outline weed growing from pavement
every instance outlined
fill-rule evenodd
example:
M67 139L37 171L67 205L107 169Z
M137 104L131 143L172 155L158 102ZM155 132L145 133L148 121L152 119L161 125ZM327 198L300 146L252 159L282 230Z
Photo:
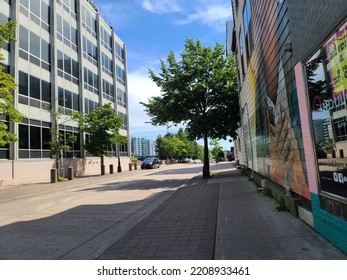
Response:
M62 176L58 176L57 180L60 182L64 181L66 179Z
M265 188L263 194L265 196L271 198L273 198L272 190L269 188Z
M282 198L281 197L279 202L278 202L279 204L280 205L275 208L280 212L287 212L288 210L287 206L286 208L285 200Z

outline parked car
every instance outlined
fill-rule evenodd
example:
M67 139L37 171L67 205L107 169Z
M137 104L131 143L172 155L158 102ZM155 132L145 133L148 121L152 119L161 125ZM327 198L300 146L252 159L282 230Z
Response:
M182 158L180 162L183 163L189 163L192 161L188 158L183 158L183 160Z
M141 169L145 169L152 168L152 169L159 168L160 166L160 160L158 158L154 157L149 157L145 159L144 159L141 165Z
M199 159L196 159L192 161L192 163L196 163L200 164L203 162Z

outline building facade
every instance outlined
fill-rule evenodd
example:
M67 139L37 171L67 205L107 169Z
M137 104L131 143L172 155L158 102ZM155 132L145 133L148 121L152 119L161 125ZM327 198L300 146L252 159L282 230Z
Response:
M50 130L52 126L52 115L48 108L63 108L63 113L59 128L71 150L63 154L63 168L74 166L75 175L96 174L100 171L99 158L86 157L83 150L84 136L78 132L77 123L70 118L74 112L89 113L97 107L107 103L113 104L115 112L123 118L123 124L120 133L129 139L129 123L127 91L126 46L116 34L112 26L107 18L91 0L66 0L62 1L40 0L0 0L0 23L4 24L11 20L16 21L16 42L5 46L3 63L6 69L16 80L18 87L14 94L15 107L27 117L18 124L8 123L9 129L19 137L19 141L6 147L0 148L0 180L2 184L42 181L49 179L50 169L55 166L50 153ZM106 164L116 163L116 150L120 152L121 159L124 165L129 162L130 150L127 143L119 147L110 147L110 157L106 157ZM68 144L68 134L76 136L77 141ZM4 116L0 116L6 123Z
M286 203L293 203L296 209L295 213L343 251L347 252L347 145L347 116L346 101L347 85L346 81L347 45L347 2L342 0L293 1L287 0L271 0L267 1L249 0L232 0L234 24L232 32L228 32L232 50L237 62L241 121L236 142L237 156L240 164L250 169L268 185L274 185L282 193ZM327 152L327 159L317 155L320 148Z
M131 152L132 154L136 154L138 156L152 156L156 155L155 146L154 141L149 139L135 137L131 137Z

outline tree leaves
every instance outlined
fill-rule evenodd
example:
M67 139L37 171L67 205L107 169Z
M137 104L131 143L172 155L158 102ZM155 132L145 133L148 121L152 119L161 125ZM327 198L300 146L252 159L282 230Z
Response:
M13 77L9 74L4 72L4 67L0 65L0 114L8 117L10 121L14 122L18 122L25 117L25 116L18 111L13 104L13 100L12 91L16 89L17 86ZM0 24L0 51L3 49L3 43L8 42L15 41L15 30L16 22L10 21L4 25ZM13 142L18 141L18 137L13 133L9 132L8 127L5 123L0 121L0 147L4 146ZM2 52L0 52L0 61L4 60Z
M76 113L74 117L78 122L79 130L82 132L86 132L89 136L89 140L85 145L86 150L95 156L102 157L107 154L107 150L114 144L122 144L126 142L126 137L120 135L119 130L122 125L122 117L117 115L113 108L110 104L106 104L97 108L89 114Z
M233 57L225 57L225 52L223 46L217 43L214 48L202 46L199 40L195 41L191 39L187 38L184 50L181 55L181 60L177 61L173 52L168 53L167 62L161 61L161 71L157 76L153 70L149 69L150 78L162 89L162 96L149 98L148 103L140 103L145 106L145 110L151 118L152 125L164 125L169 122L178 124L183 122L187 124L187 131L189 136L193 139L201 139L207 131L208 137L217 138L224 138L228 136L234 136L237 128L237 123L239 119L238 96L236 77L235 63Z

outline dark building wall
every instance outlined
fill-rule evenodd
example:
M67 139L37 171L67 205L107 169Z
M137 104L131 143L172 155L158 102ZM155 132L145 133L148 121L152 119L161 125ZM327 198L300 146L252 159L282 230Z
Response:
M287 13L290 23L291 35L293 51L293 63L295 64L300 61L305 61L317 48L331 33L340 24L342 19L347 15L347 0L289 0L287 3L288 9Z

